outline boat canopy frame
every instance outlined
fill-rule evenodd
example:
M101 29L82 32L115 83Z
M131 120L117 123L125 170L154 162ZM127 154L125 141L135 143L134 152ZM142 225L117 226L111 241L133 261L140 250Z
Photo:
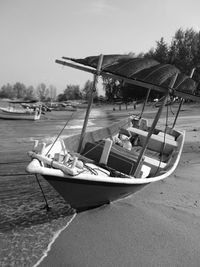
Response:
M147 99L150 92L150 90L156 90L161 92L164 93L164 98L153 121L149 131L143 147L140 153L136 164L131 175L136 176L140 171L139 167L143 156L146 150L149 141L155 129L162 112L164 106L167 100L170 90L173 90L173 88L178 76L179 71L178 68L176 73L170 76L170 82L169 87L165 88L166 87L159 86L145 82L132 79L126 77L122 77L121 75L112 74L108 73L101 69L103 61L103 57L102 53L99 57L98 62L96 69L96 70L66 62L58 60L56 60L56 63L72 67L74 68L92 73L94 76L94 78L89 99L85 117L81 134L79 142L78 151L80 154L82 150L82 146L85 134L91 108L91 107L93 100L93 94L95 90L98 77L101 75L102 76L110 77L119 80L117 79L122 79L129 83L134 84L148 88Z
M94 75L110 78L117 80L122 80L122 81L130 84L135 85L152 90L165 94L167 90L167 92L183 99L189 99L193 101L200 102L200 96L187 92L181 91L176 89L177 87L172 88L169 86L159 85L136 78L131 78L124 76L126 75L111 73L113 72L109 72L104 69L97 70L97 69L91 66L87 67L82 65L79 63L72 63L67 61L74 61L76 60L71 58L65 57L61 57L65 60L61 60L57 59L54 61L58 64L66 66L86 72L90 73ZM185 76L187 77L183 79L179 85L185 81L185 79L190 78L190 77ZM181 72L177 69L177 72L174 72L174 74L179 73Z

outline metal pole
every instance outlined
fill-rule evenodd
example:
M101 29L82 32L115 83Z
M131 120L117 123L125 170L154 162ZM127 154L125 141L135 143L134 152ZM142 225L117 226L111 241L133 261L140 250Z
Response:
M179 106L174 120L172 128L172 130L175 126L179 113L184 100L185 99L181 98ZM194 73L195 69L195 68L193 68L190 75L190 77L191 79Z
M139 171L140 171L140 167L143 156L144 155L148 145L148 143L150 139L151 135L152 135L154 130L161 115L162 110L167 100L168 96L168 92L167 92L160 106L156 115L149 131L143 147L138 158L132 173L135 176L137 176ZM174 75L169 86L171 88L173 88L174 85L178 75L178 73L175 75Z
M139 119L141 119L143 115L145 107L147 103L151 89L149 88L147 92L146 98L144 103L142 109Z
M99 59L97 67L97 74L94 74L94 77L92 87L90 93L90 95L88 105L86 112L86 113L82 130L79 143L78 150L79 154L81 152L83 140L85 135L86 129L88 122L91 109L93 101L93 95L96 89L96 85L103 61L103 56L102 53L99 57Z

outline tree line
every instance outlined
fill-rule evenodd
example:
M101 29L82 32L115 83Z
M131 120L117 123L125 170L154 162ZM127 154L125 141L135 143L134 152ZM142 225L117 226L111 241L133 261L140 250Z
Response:
M137 55L135 53L131 52L135 57L150 57L162 63L175 65L182 72L187 75L190 75L191 69L196 68L194 73L193 78L197 83L199 90L200 88L200 32L195 32L192 28L184 30L180 28L176 31L169 44L165 41L163 36L159 41L156 41L156 46L145 53L141 53ZM63 92L56 97L56 89L53 85L48 87L43 83L39 84L36 89L32 86L27 87L23 84L18 82L12 86L9 84L2 86L0 90L0 98L22 98L25 100L31 100L35 98L39 99L41 101L55 100L62 101L78 99L87 99L92 85L92 82L88 80L82 89L79 85L67 85ZM112 101L115 99L123 99L124 102L135 99L141 99L145 97L146 92L139 87L122 83L111 78L103 78L103 86L107 100ZM151 92L151 98L158 97L155 92ZM94 95L94 100L98 100L98 95L96 91Z
M56 99L56 87L52 85L51 84L48 88L44 83L40 83L35 89L33 86L30 86L26 87L23 83L17 82L14 85L8 84L2 86L0 90L0 98L17 99L23 99L24 101L33 100L45 101L54 100Z
M57 90L55 86L51 85L48 87L43 83L40 84L35 88L31 86L26 87L23 83L17 82L13 85L12 85L8 83L7 85L3 85L0 90L0 98L17 99L22 99L25 101L32 100L36 100L44 102L47 101L64 101L71 100L88 99L89 93L92 85L92 81L88 80L85 84L83 88L81 89L79 85L66 85L66 89L64 89L63 93L62 93L58 95L56 93ZM94 101L98 100L98 95L96 91L94 94Z
M138 56L132 53L135 57L139 57L152 58L163 64L171 64L176 66L180 71L189 76L193 68L195 68L195 72L192 78L196 81L197 85L197 89L200 90L200 32L195 32L192 28L184 30L180 28L176 31L174 36L169 44L165 41L163 36L158 42L157 40L155 48L151 48L147 53L140 53ZM119 81L116 81L110 78L104 78L104 86L107 98L111 101L116 98L116 99L121 98L125 102L131 99L138 100L144 98L146 94L146 90L141 90L141 87L123 83ZM149 98L154 98L161 97L162 94L160 94L152 90Z

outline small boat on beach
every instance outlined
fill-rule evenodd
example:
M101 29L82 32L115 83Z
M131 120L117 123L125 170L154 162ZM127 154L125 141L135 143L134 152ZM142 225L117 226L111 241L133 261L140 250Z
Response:
M15 106L16 104L20 104L23 107L24 102L18 101L10 101L9 103L9 107L0 107L0 119L15 120L39 120L41 115L41 108L40 106L33 108L35 109L28 107L30 106L26 106L26 108L16 108Z
M54 109L56 111L72 111L72 112L77 110L78 109L70 104L60 103L58 104L57 105Z
M50 183L57 192L74 208L79 212L90 208L94 208L128 196L141 189L151 183L165 179L171 175L178 165L181 155L185 138L185 132L175 128L176 122L180 108L178 110L172 126L165 125L164 129L158 128L158 122L164 107L168 98L169 93L175 94L182 98L185 97L195 100L199 98L194 93L195 83L191 78L181 74L177 68L168 64L163 65L154 60L139 58L134 58L129 55L112 55L102 56L89 57L84 59L80 59L62 58L65 60L56 60L57 64L65 65L94 74L94 80L90 98L81 134L76 135L63 138L59 137L53 143L46 143L38 144L37 140L34 145L33 150L28 152L31 160L26 169L28 173L35 174L39 174ZM115 79L122 80L128 83L141 86L145 91L147 87L147 95L142 112L139 116L130 115L126 120L119 121L109 126L94 131L86 132L87 125L92 104L94 89L99 75ZM155 116L151 125L143 116L143 112L149 96L150 90L156 90L164 94L163 100Z

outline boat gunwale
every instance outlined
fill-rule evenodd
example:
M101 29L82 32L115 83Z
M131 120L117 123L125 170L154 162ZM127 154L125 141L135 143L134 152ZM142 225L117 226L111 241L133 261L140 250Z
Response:
M185 138L185 131L181 131L183 132L178 132L181 134L182 140L180 141L179 146L176 150L177 154L174 162L166 167L167 168L171 167L170 169L163 174L156 176L152 178L138 178L131 176L129 177L131 178L126 178L107 176L103 177L99 175L93 176L95 175L89 174L80 174L73 176L64 174L61 170L56 169L52 169L45 167L41 166L39 160L35 159L32 160L29 164L26 169L28 173L39 174L43 176L56 176L56 179L67 180L72 180L76 182L80 181L95 182L100 183L125 184L129 185L140 184L147 184L161 180L165 179L166 178L173 173L177 166L179 162L183 147Z

